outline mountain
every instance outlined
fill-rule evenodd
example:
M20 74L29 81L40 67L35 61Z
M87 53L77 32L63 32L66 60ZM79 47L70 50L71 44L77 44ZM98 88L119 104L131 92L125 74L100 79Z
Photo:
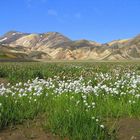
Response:
M51 32L39 34L33 33L34 34L28 33L24 33L15 31L11 31L0 37L0 60L1 58L28 59L33 59L54 60L83 60L87 60L91 59L96 60L113 60L140 59L140 35L137 36L131 39L115 40L114 41L103 44L98 43L94 41L84 40L78 40L74 41L57 32Z

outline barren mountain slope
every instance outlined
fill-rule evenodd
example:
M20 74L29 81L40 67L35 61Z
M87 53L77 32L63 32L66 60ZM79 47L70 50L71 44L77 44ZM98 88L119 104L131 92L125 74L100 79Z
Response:
M57 32L51 32L39 34L21 33L22 32L11 31L0 37L0 46L1 44L0 50L1 54L6 54L10 53L10 57L12 52L13 53L15 57L20 58L18 57L33 59L42 59L49 60L53 59L68 60L80 59L82 60L86 59L103 60L117 60L136 59L140 59L140 35L135 37L131 39L115 40L111 42L105 44L101 44L94 41L85 40L81 40L73 41L61 34Z

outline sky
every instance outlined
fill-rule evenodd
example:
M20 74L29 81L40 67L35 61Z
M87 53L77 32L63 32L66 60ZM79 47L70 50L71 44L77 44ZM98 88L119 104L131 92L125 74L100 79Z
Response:
M0 36L7 32L12 30L30 33L58 32L59 32L73 40L84 39L92 40L98 42L105 43L113 40L120 39L125 39L133 37L140 34L140 0L0 0Z

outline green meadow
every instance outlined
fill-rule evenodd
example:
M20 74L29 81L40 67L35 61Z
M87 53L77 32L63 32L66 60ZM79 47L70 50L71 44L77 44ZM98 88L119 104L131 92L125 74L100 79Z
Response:
M93 61L83 62L33 62L9 63L0 63L0 126L1 130L10 126L14 126L34 119L40 116L43 130L59 136L62 139L66 138L70 140L117 140L119 136L118 123L120 119L135 119L139 121L140 115L140 62L91 62Z

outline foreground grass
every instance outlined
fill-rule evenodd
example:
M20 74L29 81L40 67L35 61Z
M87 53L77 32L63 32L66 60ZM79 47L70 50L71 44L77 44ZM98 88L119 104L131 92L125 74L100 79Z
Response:
M45 116L43 126L45 129L50 131L63 137L68 137L69 139L76 140L111 140L116 139L114 123L112 126L108 126L108 120L116 120L119 118L123 118L127 117L136 118L140 118L140 93L139 95L140 87L139 73L140 63L84 63L71 63L67 64L63 63L14 63L3 63L0 67L0 77L8 79L12 84L2 85L0 87L0 125L1 129L9 125L14 125L36 117L37 115L41 115Z

